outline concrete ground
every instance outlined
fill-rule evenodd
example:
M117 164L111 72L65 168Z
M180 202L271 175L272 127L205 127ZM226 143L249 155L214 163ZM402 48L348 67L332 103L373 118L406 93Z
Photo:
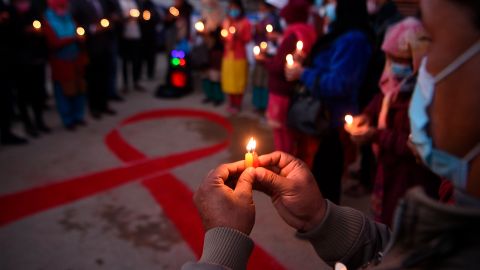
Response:
M0 225L0 269L174 269L178 269L187 261L195 260L195 255L171 221L166 216L163 208L142 185L138 178L98 193ZM0 198L8 194L15 194L21 191L58 182L65 179L126 165L107 148L104 139L106 134L120 123L122 119L143 111L166 108L191 108L212 112L225 116L235 129L230 138L230 145L222 151L174 168L170 172L194 192L206 173L219 164L242 159L248 136L256 136L258 143L258 153L266 153L273 150L273 141L271 133L262 117L254 112L250 104L250 94L246 95L244 111L236 116L228 116L224 105L216 108L201 103L203 96L199 89L184 98L171 100L153 98L154 87L161 81L160 75L154 81L142 81L148 92L131 92L125 96L126 102L111 105L119 113L115 116L105 116L99 122L87 117L88 125L72 133L63 129L54 108L46 113L46 121L53 129L52 133L30 141L29 145L12 147L0 146ZM191 150L213 144L225 139L228 135L221 127L204 120L180 118L147 121L120 128L120 133L127 141L149 157L162 156ZM251 235L255 242L287 269L327 269L325 265L317 256L309 244L294 237L295 232L279 218L268 197L255 192L256 224ZM368 209L368 197L356 198L345 197L344 203L364 210ZM160 62L157 74L163 74ZM17 126L18 134L23 130Z

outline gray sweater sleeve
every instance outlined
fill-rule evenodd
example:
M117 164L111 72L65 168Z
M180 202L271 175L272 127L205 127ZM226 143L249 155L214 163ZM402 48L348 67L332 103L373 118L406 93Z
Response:
M207 231L205 235L203 253L198 263L188 263L183 266L181 270L224 270L228 269L237 270L246 269L247 263L254 246L253 242L248 235L234 229L223 227L217 227Z
M377 223L369 219L361 212L351 208L338 206L327 200L327 209L325 217L321 224L312 230L304 233L300 232L296 234L299 238L309 240L317 253L326 263L333 266L337 262L341 262L346 265L349 269L356 269L380 257L381 253L385 248L390 238L390 231L385 225Z

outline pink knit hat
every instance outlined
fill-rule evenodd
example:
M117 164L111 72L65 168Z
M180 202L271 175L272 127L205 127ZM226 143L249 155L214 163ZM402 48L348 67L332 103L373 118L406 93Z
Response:
M427 40L427 34L421 22L417 19L413 17L408 17L393 26L388 30L382 45L382 50L386 53L400 58L411 59L414 71L418 70L421 60L425 54L428 43Z

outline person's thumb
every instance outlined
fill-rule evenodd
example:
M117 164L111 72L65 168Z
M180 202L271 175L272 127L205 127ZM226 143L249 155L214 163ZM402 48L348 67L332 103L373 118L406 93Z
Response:
M239 177L237 181L236 188L235 186L234 192L240 199L245 200L252 200L253 183L254 183L255 176L253 168L247 168Z
M270 196L271 196L278 192L281 188L282 182L283 184L285 178L269 170L262 167L260 167L255 169L255 189L265 193Z

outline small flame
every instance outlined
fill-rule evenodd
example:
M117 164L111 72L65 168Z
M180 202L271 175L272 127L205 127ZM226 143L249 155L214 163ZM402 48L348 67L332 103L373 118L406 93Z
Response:
M226 29L222 29L221 31L221 35L224 39L225 38L228 36L228 30Z
M170 7L169 10L170 14L171 14L176 17L180 15L180 14L179 10L175 7Z
M35 29L40 29L41 27L41 22L37 20L34 20L32 24Z
M260 48L263 50L267 49L268 45L268 43L264 41L260 43Z
M266 25L266 31L269 33L273 32L273 26L271 24L267 24L269 25Z
M234 26L230 26L228 30L231 35L232 33L232 35L236 33L236 28Z
M76 32L79 36L81 36L85 35L85 29L82 27L77 27Z
M256 147L256 140L252 137L251 137L248 143L246 148L248 152L252 152L255 151Z
M129 12L130 16L134 18L138 18L140 15L140 11L137 9L131 9Z
M259 46L255 46L253 49L253 53L256 55L259 55L260 53L260 47Z
M195 29L200 32L203 32L205 28L205 26L203 22L201 21L199 21L195 23Z
M109 20L104 18L104 20L103 18L100 22L101 26L105 28L109 26L110 24Z
M345 118L345 122L349 125L351 125L353 123L353 119L352 115L346 115Z
M303 45L304 47L303 41L299 40L301 41L298 41L296 44L296 48L298 52L299 50L299 52L303 50Z
M145 21L149 21L151 18L151 12L147 10L143 11L143 12L142 16Z
M294 63L293 56L292 54L288 54L286 57L286 61L288 66L293 66Z

